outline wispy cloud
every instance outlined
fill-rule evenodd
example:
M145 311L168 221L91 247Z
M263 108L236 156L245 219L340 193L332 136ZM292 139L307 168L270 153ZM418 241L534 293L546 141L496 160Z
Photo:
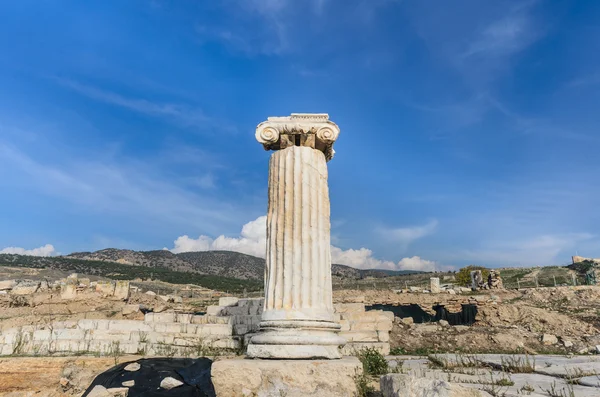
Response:
M566 85L566 87L571 88L585 87L599 85L600 83L600 72L594 73L589 75L577 78L570 81Z
M137 113L153 117L163 118L184 127L193 128L197 130L206 130L210 128L218 127L222 131L232 132L235 128L230 124L217 120L208 116L199 108L183 104L157 102L144 99L128 97L120 94L77 82L77 81L62 78L56 79L61 85L89 98L111 105L121 107Z
M432 234L437 230L438 222L435 218L422 225L417 225L408 227L392 228L382 227L378 229L379 234L388 241L392 241L398 244L404 250L406 250L410 244L419 239Z
M121 214L139 219L159 221L164 224L177 225L188 227L202 225L205 230L210 231L222 230L226 225L236 221L243 210L238 206L233 206L213 195L202 195L183 189L150 165L132 162L126 163L102 163L91 160L71 160L61 165L40 162L18 149L0 141L0 168L11 169L11 175L6 175L5 184L25 182L37 194L43 194L59 197L67 202L82 206L93 212Z
M566 264L560 259L559 255L567 256L574 255L579 245L596 240L597 242L598 236L588 233L568 233L564 234L545 234L523 239L495 240L482 243L480 248L470 250L458 251L454 254L461 257L464 260L472 260L477 263L482 264L492 264L498 266L534 266L556 264Z
M476 56L501 57L509 56L522 50L527 47L539 37L540 33L533 28L531 17L526 13L527 8L520 7L517 11L513 11L507 16L492 22L482 30L461 55L464 58Z

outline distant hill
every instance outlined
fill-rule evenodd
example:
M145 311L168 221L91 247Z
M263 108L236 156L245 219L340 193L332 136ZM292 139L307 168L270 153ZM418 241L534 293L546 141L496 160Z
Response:
M19 255L11 255L10 262L18 262L32 264L36 267L73 268L85 267L85 262L97 262L98 267L103 263L110 263L113 268L118 263L120 269L124 269L123 266L131 266L166 270L174 272L185 272L208 276L216 276L244 280L262 281L264 276L265 259L236 252L226 251L189 252L175 254L167 250L141 251L109 248L93 252L76 252L62 257L23 257ZM408 274L421 273L417 271L397 271L378 269L371 269L365 270L337 264L332 264L332 274L335 280L360 280L368 277L379 278ZM131 273L133 269L125 269L125 273ZM4 256L0 254L0 265ZM9 261L7 256L4 262Z
M67 256L81 259L111 261L129 265L153 267L159 266L178 271L184 271L210 275L214 275L251 280L262 280L264 276L265 259L231 251L213 251L189 252L174 254L167 250L155 251L141 251L123 250L110 248L94 252L73 253ZM422 272L408 270L398 271L378 269L357 269L346 265L332 264L332 276L341 279L362 279L368 277L373 277L377 278L418 273Z
M175 257L176 270L164 266L168 265L172 262L167 260L172 253L164 254L152 251L143 255L128 255L129 260L134 257L138 258L140 262L131 262L120 260L124 258L114 256L118 250L102 250L102 253L77 253L73 256L41 257L10 254L0 254L0 266L55 269L65 272L73 272L110 278L128 280L141 279L146 280L151 279L176 284L194 284L215 290L235 292L250 291L257 291L263 288L262 280L250 279L243 279L218 275L203 274L191 271L192 267L189 263L179 262ZM155 253L160 260L156 262L149 260ZM133 251L122 250L129 254ZM110 255L114 259L107 259Z

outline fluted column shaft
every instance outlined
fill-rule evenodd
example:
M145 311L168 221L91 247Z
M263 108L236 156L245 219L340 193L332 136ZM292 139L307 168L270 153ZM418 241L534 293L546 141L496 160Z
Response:
M293 114L288 117L271 117L257 126L255 136L265 149L274 151L270 159L269 176L265 281L265 300L260 325L260 331L251 338L246 355L251 358L304 359L322 358L335 359L342 357L338 348L345 343L345 339L339 336L340 325L334 321L332 298L330 237L330 207L327 180L328 175L326 162L334 156L333 144L339 135L339 127L329 119L327 114Z
M293 146L272 153L269 168L269 194L267 224L267 251L265 275L265 301L263 320L304 320L333 321L330 239L330 209L328 188L326 159L323 153L310 147Z

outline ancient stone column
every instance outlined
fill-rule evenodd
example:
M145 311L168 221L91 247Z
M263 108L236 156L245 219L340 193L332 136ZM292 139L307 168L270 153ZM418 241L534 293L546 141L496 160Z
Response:
M293 114L289 117L272 117L257 126L256 137L266 150L275 150L270 159L269 174L265 284L265 298L259 333L252 338L248 347L247 356L255 358L284 358L288 359L317 358L340 358L338 347L346 342L337 334L341 326L334 321L332 296L330 238L330 206L327 179L327 163L334 155L332 146L339 133L338 125L328 120L328 114Z
M430 279L430 292L434 294L440 293L441 291L440 285L440 281L438 277L433 277L431 278Z

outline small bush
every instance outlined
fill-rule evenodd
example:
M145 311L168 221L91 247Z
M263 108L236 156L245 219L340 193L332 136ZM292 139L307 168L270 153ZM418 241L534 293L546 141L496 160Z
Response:
M357 391L356 397L368 397L373 394L375 390L370 384L370 378L364 373L360 373L358 370L354 377L355 384Z
M487 268L480 266L470 265L460 269L456 275L456 284L466 287L471 287L471 271L477 270L481 270L484 283L487 282L489 271Z
M358 352L357 356L361 362L363 366L364 373L370 375L383 375L389 373L388 364L385 358L377 349L373 348L365 348Z

